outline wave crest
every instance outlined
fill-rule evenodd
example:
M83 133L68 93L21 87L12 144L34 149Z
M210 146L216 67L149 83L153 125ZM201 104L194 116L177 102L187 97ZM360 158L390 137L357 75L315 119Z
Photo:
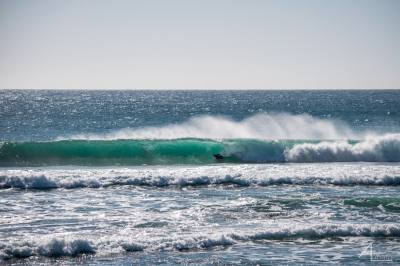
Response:
M240 233L227 229L223 229L217 233L195 233L174 237L169 237L149 236L145 239L138 239L132 243L132 233L125 235L109 235L93 237L93 239L75 238L70 236L60 237L43 238L39 237L35 240L18 242L12 242L5 244L0 244L0 258L4 260L15 258L25 258L33 256L58 257L63 256L77 256L83 254L106 254L111 252L136 252L156 250L158 251L163 250L192 251L232 245L242 242L262 240L309 239L313 239L359 237L381 237L385 238L400 237L400 228L398 224L381 224L377 225L369 224L329 224L310 225L300 224L282 224L277 228L265 228L261 230L252 231L244 230Z
M396 164L387 165L363 164L343 164L339 165L321 164L295 164L291 165L279 164L272 165L232 165L189 167L169 167L161 169L142 167L136 169L124 168L102 169L82 169L78 170L66 169L40 169L0 170L0 189L37 189L44 190L54 188L74 189L85 188L104 188L114 186L170 187L184 187L232 185L241 187L250 186L295 185L326 185L347 186L362 185L395 186L400 185L400 166Z

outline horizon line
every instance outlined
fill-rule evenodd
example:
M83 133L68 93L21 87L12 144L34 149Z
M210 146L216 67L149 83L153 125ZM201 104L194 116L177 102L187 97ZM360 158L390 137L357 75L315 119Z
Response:
M368 90L372 91L395 90L400 90L400 88L221 88L161 88L0 88L0 90L37 90L65 91L80 91L84 90L89 91L364 91Z

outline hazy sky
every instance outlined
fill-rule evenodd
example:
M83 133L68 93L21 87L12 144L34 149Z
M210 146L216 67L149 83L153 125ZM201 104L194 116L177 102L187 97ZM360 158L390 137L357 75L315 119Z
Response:
M307 0L277 1L259 0L196 0L141 1L101 0L44 0L38 1L0 0L0 88L8 88L121 89L342 89L372 89L387 88L400 89L400 0Z

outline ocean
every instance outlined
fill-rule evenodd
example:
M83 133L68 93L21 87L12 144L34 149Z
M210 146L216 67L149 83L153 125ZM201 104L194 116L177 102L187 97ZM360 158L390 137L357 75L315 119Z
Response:
M208 91L126 91L0 90L0 264L121 265L310 265L333 264L360 265L398 265L400 261L400 90Z

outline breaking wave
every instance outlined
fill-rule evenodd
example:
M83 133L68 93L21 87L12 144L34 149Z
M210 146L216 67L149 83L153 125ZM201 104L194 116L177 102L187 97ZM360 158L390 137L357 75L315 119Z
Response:
M340 121L319 119L309 115L271 114L261 113L239 121L231 120L225 117L211 116L194 117L183 123L158 127L148 127L136 129L124 129L114 132L103 134L82 134L52 141L34 142L3 142L0 147L0 166L41 166L64 165L163 165L186 164L241 163L281 163L288 162L292 163L317 162L400 162L400 134L388 134L380 135L354 132L346 125ZM217 153L218 157L214 158Z
M0 189L37 189L41 190L61 188L67 189L90 188L97 188L115 186L175 187L232 185L241 187L250 186L295 185L324 185L347 186L361 185L400 186L400 165L389 166L381 165L339 165L315 165L299 164L287 166L282 164L269 166L257 165L236 165L192 167L151 168L143 167L139 169L119 168L109 169L86 169L74 170L62 169L6 170L0 171Z
M400 226L397 224L381 224L377 225L367 224L336 224L306 225L300 224L286 225L284 224L277 228L268 228L254 232L244 232L238 233L234 231L230 231L208 234L196 234L177 237L147 237L146 240L135 237L135 234L122 236L118 235L104 236L99 236L94 239L66 237L53 237L47 238L39 237L35 240L10 243L0 243L0 257L4 260L15 258L25 258L33 256L58 257L65 256L77 256L82 254L134 252L161 250L192 251L214 248L213 247L234 245L240 242L263 240L280 240L313 239L359 237L382 237L387 238L396 237L400 237Z
M304 143L295 145L291 148L285 151L285 160L291 162L357 162L361 161L368 162L400 162L400 134L388 134L380 137L368 138L362 142L352 143L347 141L311 143Z
M195 139L155 140L112 140L108 141L90 140L72 140L41 142L6 142L0 148L0 166L36 166L69 165L152 165L194 164L198 165L218 163L280 163L289 162L293 163L316 162L400 162L400 134L388 134L367 139L361 141L355 140L324 141L316 140L278 140L230 139L225 140ZM215 159L214 154L220 154L221 158Z

